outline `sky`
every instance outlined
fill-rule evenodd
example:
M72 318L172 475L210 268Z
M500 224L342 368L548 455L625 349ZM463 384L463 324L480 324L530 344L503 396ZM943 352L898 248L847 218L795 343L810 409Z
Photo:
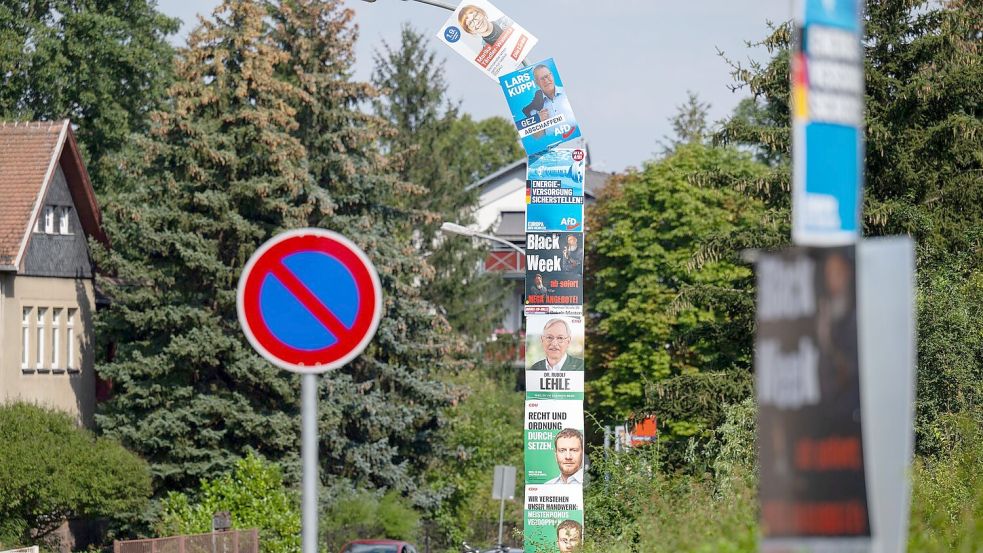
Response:
M537 37L539 41L526 60L531 63L553 57L590 150L592 169L613 172L639 166L661 150L660 142L672 133L669 121L691 91L709 105L711 122L727 116L742 98L749 97L748 91L731 92L727 85L734 84L727 62L718 55L718 49L733 61L768 60L765 48L749 48L746 41L757 42L769 34L768 21L776 24L792 18L792 0L492 0L498 8ZM403 0L344 0L344 6L354 9L359 30L354 78L368 81L373 67L373 53L384 43L397 47L402 23L407 22L431 38L452 12L418 2ZM430 43L443 65L451 99L459 101L462 109L478 119L497 115L510 118L506 102L498 85L434 37ZM209 17L219 0L157 0L160 11L183 20L182 29L171 41L180 46L196 21L196 13Z

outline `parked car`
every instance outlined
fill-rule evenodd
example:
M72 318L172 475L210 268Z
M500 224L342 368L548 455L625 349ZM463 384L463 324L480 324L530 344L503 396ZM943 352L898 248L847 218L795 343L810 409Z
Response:
M413 545L403 541L393 540L379 539L377 540L355 540L348 543L342 548L341 553L418 553Z

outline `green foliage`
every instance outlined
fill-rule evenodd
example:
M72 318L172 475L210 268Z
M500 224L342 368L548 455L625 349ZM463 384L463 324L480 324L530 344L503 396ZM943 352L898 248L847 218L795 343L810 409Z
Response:
M740 404L724 407L725 421L713 435L709 447L714 453L713 473L664 473L657 468L665 464L661 457L664 452L659 443L643 448L592 456L591 478L585 491L586 540L583 553L740 552L757 552L757 513L755 507L755 489L754 402L747 400Z
M97 192L105 192L115 170L106 156L124 147L131 132L145 132L149 126L148 113L162 104L170 78L172 49L164 37L178 31L178 21L165 16L156 9L156 2L144 0L53 0L44 2L3 2L0 8L0 119L32 120L70 118L78 127L76 132L85 154L86 164Z
M983 541L983 472L979 471L983 463L983 419L960 414L944 418L946 431L939 436L939 454L919 458L915 464L913 475L913 498L909 531L908 550L929 553L969 553L977 550Z
M495 370L482 367L459 374L452 379L459 400L448 411L448 423L439 438L445 453L428 471L430 485L446 494L439 510L432 514L435 531L431 537L436 545L454 549L463 540L473 544L490 543L496 539L499 502L491 498L495 465L509 465L517 467L517 498L521 498L523 455L523 395L515 390L515 373L508 366ZM521 525L523 505L517 502L506 502L505 520Z
M722 420L721 405L742 400L750 391L750 359L754 310L752 273L739 259L735 242L754 240L756 229L762 225L762 205L726 185L763 176L766 168L738 150L682 143L671 154L611 183L591 212L589 250L588 297L595 321L590 333L588 402L602 420L618 420L642 411L656 411L668 436L708 436Z
M485 338L502 318L503 283L498 275L478 271L486 251L461 238L442 239L438 230L444 220L465 225L472 223L479 190L469 185L521 156L513 126L503 118L492 118L477 122L463 114L446 97L447 88L441 63L427 45L427 37L404 24L399 46L395 49L384 43L381 51L376 51L373 83L383 93L373 101L374 112L393 126L394 132L384 137L383 148L398 167L398 177L419 192L402 198L403 206L420 216L420 224L413 226L413 242L435 270L424 285L424 296L441 309L455 329L469 336ZM474 310L474 304L487 307Z
M922 453L938 453L952 414L965 413L983 420L983 268L971 252L967 252L950 258L945 264L923 269L919 275L919 291L917 299L918 319L918 358L917 433L919 449Z
M140 512L146 505L151 492L149 470L145 462L123 448L115 440L95 437L90 431L79 428L76 421L68 414L29 404L11 403L0 405L0 490L0 547L9 548L32 545L53 538L52 534L66 518L105 518L115 523L126 522L126 518Z
M403 497L392 491L380 496L366 491L358 491L338 500L324 513L320 531L323 543L329 552L339 551L344 544L355 539L392 539L414 541L419 529L419 516Z
M272 553L295 553L301 550L300 538L301 520L299 506L300 500L297 494L285 488L281 471L278 466L251 454L237 462L232 473L202 481L199 489L192 495L176 492L170 493L163 502L161 518L157 525L158 535L195 534L210 532L214 513L224 511L230 512L232 529L244 529L259 528L262 551Z

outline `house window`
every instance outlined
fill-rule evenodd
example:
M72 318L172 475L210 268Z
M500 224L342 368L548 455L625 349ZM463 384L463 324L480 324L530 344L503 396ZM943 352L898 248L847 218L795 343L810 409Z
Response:
M37 318L36 322L37 338L36 365L37 369L42 369L44 366L45 354L44 356L45 321L47 309L45 308L39 307L37 311Z
M67 351L66 366L68 370L72 370L76 369L75 357L76 355L74 324L76 316L77 309L73 308L69 308L67 311L66 327L67 331Z
M59 210L59 234L67 235L71 234L70 229L70 216L72 208L70 207L60 207Z
M32 309L31 307L23 307L22 326L22 350L21 369L29 369L29 356L30 350L29 346L30 330L30 321Z
M61 341L60 320L62 315L63 309L52 309L52 339L51 362L51 369L61 369L59 356L61 345Z
M50 234L54 233L54 206L46 206L44 209L44 231L46 234Z

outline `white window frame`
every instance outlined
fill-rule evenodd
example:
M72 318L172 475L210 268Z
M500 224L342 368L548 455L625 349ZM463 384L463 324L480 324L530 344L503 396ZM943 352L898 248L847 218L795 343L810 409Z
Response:
M76 317L77 308L67 308L67 315L66 323L67 339L66 341L67 347L66 368L71 371L76 369L75 362L75 326L74 322Z
M33 314L33 307L25 306L22 309L22 346L21 369L30 369L30 330L31 318Z
M62 369L60 356L61 340L60 321L64 308L53 308L51 321L52 333L51 367L53 369Z
M58 233L64 235L72 235L70 221L71 207L60 207L58 210Z
M45 354L45 337L44 333L45 329L45 321L48 307L37 307L36 327L37 335L36 367L39 371L44 368Z
M53 206L45 206L44 211L44 232L47 234L54 234L54 211L55 211Z

